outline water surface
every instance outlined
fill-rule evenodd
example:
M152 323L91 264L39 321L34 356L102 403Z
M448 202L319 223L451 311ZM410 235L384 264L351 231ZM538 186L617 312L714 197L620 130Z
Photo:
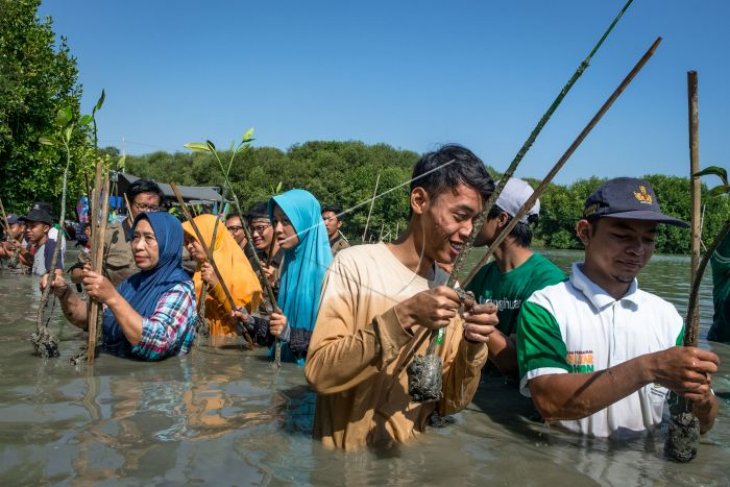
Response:
M92 368L71 366L68 359L80 350L85 335L62 319L56 308L50 327L60 342L62 357L45 361L33 355L28 337L34 329L39 295L35 278L3 272L0 281L0 485L177 485L181 484L260 485L310 484L323 485L574 485L730 485L730 347L702 342L701 346L718 352L724 362L713 383L721 399L720 416L714 429L703 438L698 458L684 466L666 461L662 455L664 436L618 441L580 439L537 423L530 402L499 378L485 379L473 403L446 428L432 429L413 443L390 451L364 451L352 454L328 451L310 439L314 397L307 389L302 369L286 363L278 372L271 368L264 351L244 352L234 347L225 350L201 347L188 356L149 365L101 354ZM683 315L688 292L688 258L657 255L640 276L640 286L672 301ZM703 338L712 314L710 282L705 280L702 290L701 311ZM549 250L547 254L565 269L580 253Z

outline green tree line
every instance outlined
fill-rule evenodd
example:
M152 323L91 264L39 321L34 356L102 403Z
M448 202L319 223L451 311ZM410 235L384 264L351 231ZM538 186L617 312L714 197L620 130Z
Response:
M376 181L380 174L378 193L383 195L375 200L366 240L395 235L397 229L403 229L407 222L409 203L409 183L395 190L388 191L410 180L412 168L419 156L416 152L396 149L385 144L367 145L358 141L314 141L296 145L285 151L269 147L250 148L237 158L231 172L234 188L244 208L271 197L281 182L281 192L293 188L303 188L312 192L323 205L338 204L346 211L356 208L344 215L343 229L348 238L361 240L370 204L361 204L372 197ZM575 222L581 217L584 200L607 179L593 177L576 181L568 185L551 184L541 198L541 214L535 230L535 243L541 246L563 249L580 249L581 245L574 232ZM187 185L221 185L220 169L209 154L179 152L174 154L157 152L147 155L126 157L126 172L164 182L172 181ZM663 175L644 175L653 186L664 212L687 221L690 217L689 178ZM730 203L728 197L709 197L707 186L703 184L703 235L711 239L730 215ZM683 254L689 252L690 237L689 230L661 224L657 238L657 253ZM489 167L490 174L497 178L501 175ZM539 180L527 178L535 188Z

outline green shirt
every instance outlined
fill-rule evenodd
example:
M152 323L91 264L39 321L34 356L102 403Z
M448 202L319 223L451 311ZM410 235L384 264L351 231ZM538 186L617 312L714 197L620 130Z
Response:
M495 261L483 266L466 289L474 292L476 298L479 303L493 302L498 308L499 330L507 336L515 333L517 320L522 303L526 300L536 291L565 280L567 276L554 264L540 253L534 253L531 257L518 267L507 272L501 272Z
M712 270L713 280L713 291L714 313L713 322L708 335L708 340L723 342L730 342L730 233L723 240L712 256L710 261Z

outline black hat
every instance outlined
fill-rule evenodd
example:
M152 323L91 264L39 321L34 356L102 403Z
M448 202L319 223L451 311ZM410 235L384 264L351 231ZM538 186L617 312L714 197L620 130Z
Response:
M22 222L21 218L14 214L11 214L7 216L7 221L9 226L10 225L20 223Z
M589 219L605 217L653 221L687 228L688 223L661 213L658 200L650 184L646 180L625 177L621 177L610 180L605 183L589 196L585 203L583 217Z
M52 225L53 221L52 217L50 213L43 204L35 203L27 215L19 218L20 221L28 221L46 223L44 224Z
M260 219L271 220L268 212L268 207L267 203L263 202L258 202L251 206L246 216L247 220L251 221Z

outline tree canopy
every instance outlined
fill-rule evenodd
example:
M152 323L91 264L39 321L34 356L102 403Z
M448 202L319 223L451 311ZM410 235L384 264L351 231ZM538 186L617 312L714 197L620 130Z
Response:
M395 237L396 229L404 229L407 222L409 203L409 183L395 190L388 191L410 180L412 168L420 155L410 151L396 149L385 144L367 145L358 141L314 141L296 145L285 151L269 147L251 147L237 157L231 171L233 186L244 209L256 202L266 200L275 193L280 182L282 192L295 187L310 190L323 205L337 203L345 210L343 230L350 239L360 240L362 236L370 204L361 204L372 197L377 178L380 173L378 192L381 196L375 202L366 240L389 235ZM575 234L575 223L581 217L584 200L606 180L595 177L576 181L569 185L551 184L541 198L541 214L535 233L536 245L564 249L580 249L581 245ZM222 178L219 167L209 154L156 152L142 156L127 156L126 167L129 173L167 183L171 181L186 185L221 185ZM690 221L689 178L649 174L646 178L652 185L666 214ZM717 232L730 213L730 203L728 197L711 197L703 184L704 220L704 234L708 239ZM661 224L657 239L657 252L679 254L688 253L690 238L688 230ZM488 171L497 179L500 175L489 166ZM539 181L528 178L534 188Z
M60 108L70 108L74 119L78 120L81 93L76 62L64 38L57 45L50 18L39 20L36 13L41 0L0 0L0 104L0 193L7 204L7 211L24 212L33 201L43 200L52 203L57 211L65 159L60 148L41 145L39 138L54 130L54 122ZM86 160L85 135L81 127L73 137L74 159L69 173L76 175L70 182L70 194L78 194L82 179L82 163Z

